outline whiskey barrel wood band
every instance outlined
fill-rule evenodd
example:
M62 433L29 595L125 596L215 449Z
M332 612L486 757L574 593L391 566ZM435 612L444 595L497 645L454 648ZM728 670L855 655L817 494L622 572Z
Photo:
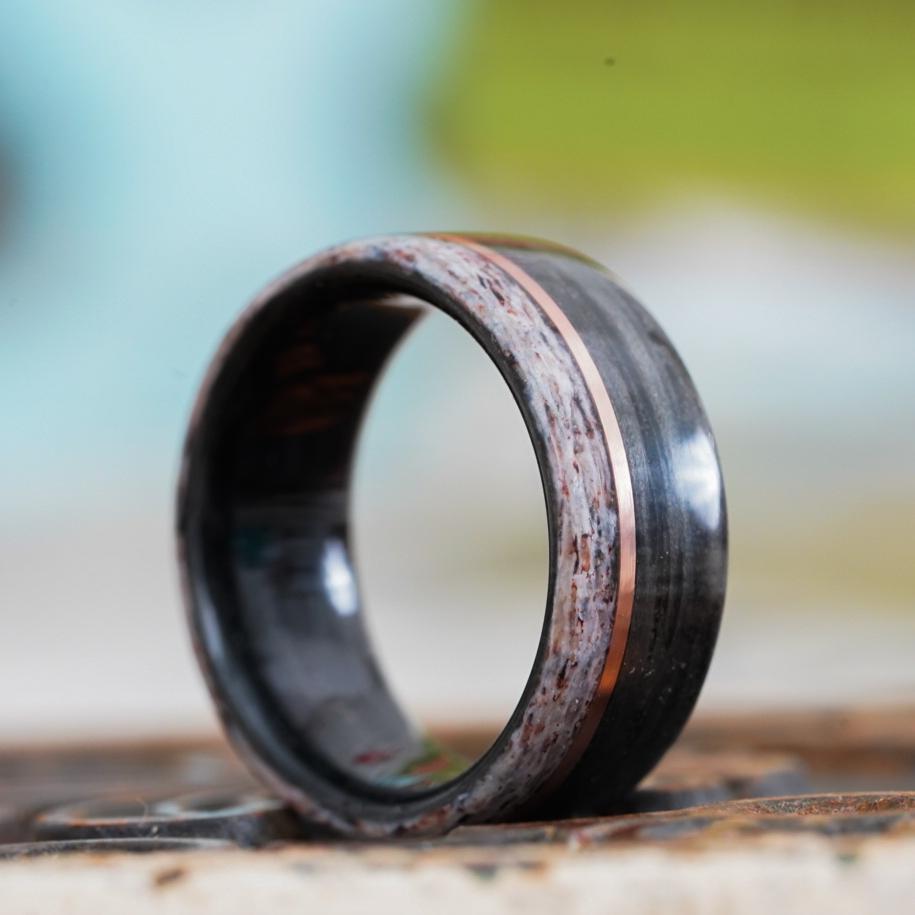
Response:
M604 269L572 251L540 242L499 237L403 235L346 243L306 260L266 289L241 316L218 351L199 394L187 436L178 501L180 556L195 648L228 735L256 773L307 819L353 835L436 834L463 822L497 821L533 811L587 812L592 799L624 794L654 765L688 718L710 662L723 604L726 572L726 521L723 490L713 436L688 373L658 324ZM364 629L347 536L348 472L360 421L385 360L422 311L421 303L441 309L467 329L499 368L524 417L541 471L549 526L550 574L542 638L514 715L487 751L472 764L462 763L412 726L386 687Z

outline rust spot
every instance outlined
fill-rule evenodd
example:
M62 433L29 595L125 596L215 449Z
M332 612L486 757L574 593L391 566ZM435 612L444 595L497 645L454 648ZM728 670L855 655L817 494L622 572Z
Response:
M155 888L161 888L174 883L182 879L186 876L186 870L182 867L171 867L156 872L153 876L153 884Z

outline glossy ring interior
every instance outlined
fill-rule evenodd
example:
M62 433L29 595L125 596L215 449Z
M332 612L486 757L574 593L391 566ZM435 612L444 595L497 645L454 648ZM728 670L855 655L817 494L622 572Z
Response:
M181 565L195 647L228 734L256 772L306 817L349 834L440 833L463 821L492 820L534 811L586 812L601 800L625 793L648 771L680 730L695 701L711 656L723 604L726 568L726 525L723 488L712 434L687 372L658 325L604 270L576 253L535 241L444 236L390 236L341 245L303 262L263 292L230 330L201 388L186 443L178 506ZM366 635L348 537L348 480L360 422L386 359L420 314L419 301L446 311L474 336L500 370L523 414L541 470L549 529L550 577L541 642L516 710L488 751L470 766L416 731L387 688Z

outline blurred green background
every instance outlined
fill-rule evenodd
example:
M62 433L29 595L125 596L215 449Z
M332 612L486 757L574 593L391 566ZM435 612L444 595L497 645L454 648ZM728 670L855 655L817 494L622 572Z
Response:
M7 635L0 648L0 737L193 730L215 726L185 638L172 556L172 491L183 429L197 383L222 333L250 295L295 260L346 237L398 230L469 228L539 234L581 248L616 271L666 327L694 376L718 436L728 490L732 537L731 585L722 639L702 702L711 707L915 699L915 359L915 6L899 2L684 3L404 0L351 4L320 0L175 4L35 1L0 5L0 539L0 595ZM383 382L362 443L355 481L354 533L370 623L398 688L421 717L467 721L507 716L519 692L539 634L546 586L544 513L536 467L511 398L477 347L444 318L431 316L408 341Z
M751 204L764 204L818 217L834 217L884 231L915 229L915 64L915 7L899 0L776 1L764 4L741 4L718 0L643 4L630 0L581 0L560 4L546 0L499 0L472 3L466 33L445 67L443 87L432 94L433 133L438 151L477 192L523 208L548 208L595 217L670 204L670 199L698 193L726 193Z

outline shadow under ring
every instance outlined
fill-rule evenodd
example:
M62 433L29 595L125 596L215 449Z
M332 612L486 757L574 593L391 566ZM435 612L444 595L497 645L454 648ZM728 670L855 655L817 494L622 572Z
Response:
M497 237L402 235L353 242L330 249L298 265L259 295L228 333L201 387L186 440L178 500L179 554L194 646L227 734L254 772L307 819L351 835L437 834L460 824L533 815L584 814L631 789L675 739L693 707L711 658L724 599L727 547L724 493L714 440L697 394L679 357L657 323L606 271L577 253L541 242ZM365 631L348 537L349 479L359 426L383 365L420 313L417 300L446 312L472 335L498 367L523 415L537 458L544 490L550 553L547 603L540 643L520 700L498 738L472 765L464 765L412 726L385 684Z

